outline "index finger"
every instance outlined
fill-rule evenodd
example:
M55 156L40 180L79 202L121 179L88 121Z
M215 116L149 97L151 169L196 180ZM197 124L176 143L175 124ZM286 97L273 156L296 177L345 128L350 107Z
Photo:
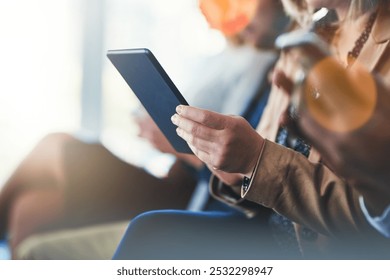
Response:
M196 122L213 129L221 130L225 128L225 125L227 116L214 112L194 107L182 105L180 105L176 107L176 112L181 116L185 118Z

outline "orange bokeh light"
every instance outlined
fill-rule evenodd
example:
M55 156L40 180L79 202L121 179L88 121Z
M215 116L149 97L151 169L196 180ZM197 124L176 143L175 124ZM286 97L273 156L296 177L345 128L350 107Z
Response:
M219 30L223 33L228 36L233 35L239 32L245 28L250 22L254 16L256 11L258 0L199 0L199 6L206 19L211 27Z

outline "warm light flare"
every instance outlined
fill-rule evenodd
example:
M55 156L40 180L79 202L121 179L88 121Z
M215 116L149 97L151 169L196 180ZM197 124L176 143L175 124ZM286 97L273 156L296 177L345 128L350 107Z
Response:
M239 32L245 28L249 23L253 17L256 11L257 4L257 0L199 0L199 5L202 12L205 16L210 26L211 27L219 30L226 35L233 35Z

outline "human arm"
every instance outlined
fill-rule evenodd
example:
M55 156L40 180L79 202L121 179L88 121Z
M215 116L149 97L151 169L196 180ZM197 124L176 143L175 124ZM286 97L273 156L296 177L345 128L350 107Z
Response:
M284 124L289 126L297 133L302 135L312 143L320 152L325 160L337 174L349 179L354 187L364 196L367 207L373 215L379 215L390 203L390 176L388 170L389 166L387 158L390 153L388 142L390 138L390 126L388 120L390 116L390 87L384 82L383 75L372 74L362 65L357 61L350 69L345 69L333 57L323 57L319 59L313 59L313 63L306 69L307 75L306 85L300 87L299 104L294 104L297 113L292 117L287 112L284 116ZM275 76L275 83L289 93L293 93L294 83L292 78L280 72ZM293 50L298 57L305 52L307 58L310 54L307 49ZM315 88L318 92L317 99L307 92L309 88Z
M285 113L282 119L284 125L289 126L291 130L309 140L320 152L327 163L340 175L348 178L356 189L361 192L368 208L373 215L380 215L384 209L390 204L390 176L388 172L389 166L387 158L390 153L387 142L390 138L390 126L388 122L390 109L390 84L385 82L390 75L388 59L388 38L384 32L380 41L375 34L376 41L368 41L370 52L364 52L358 57L351 54L339 55L337 60L332 53L329 46L316 35L310 32L297 31L280 37L277 42L287 59L300 68L300 77L297 78L285 71L276 71L274 78L275 84L291 96L292 101L289 109ZM342 65L339 60L347 56L348 66Z
M222 180L213 180L212 189L217 189L221 182L227 183L221 175L221 170L234 172L241 171L240 175L250 176L255 166L262 147L258 141L262 141L264 148L257 170L253 175L253 183L249 190L241 195L245 200L249 200L273 209L291 219L324 234L333 235L343 232L351 232L358 233L358 230L369 228L360 210L358 200L358 194L347 185L345 181L339 178L322 164L313 164L301 155L291 150L250 134L250 130L245 128L237 129L236 133L220 131L233 129L227 125L222 125L223 121L227 121L229 116L222 117L218 114L211 113L189 107L190 112L178 111L188 119L192 113L196 112L196 122L177 116L174 122L182 129L186 130L183 135L189 140L194 151L199 149L204 161L208 161L211 166L217 165L219 170L217 176ZM226 145L227 142L236 143L242 136L247 143L239 145ZM235 146L238 152L226 151L222 153L216 150L222 146L223 151ZM226 135L236 140L224 141L222 135ZM231 189L234 193L238 193L237 187L223 186ZM259 150L249 148L250 144L259 146ZM243 202L237 195L235 205ZM200 124L203 111L205 124ZM235 155L227 158L219 155L223 154ZM242 161L238 160L240 154L244 154ZM210 131L209 126L213 126L216 131ZM251 162L247 168L244 163ZM224 199L230 204L229 199Z
M360 209L358 199L360 194L344 180L336 175L322 163L315 163L310 161L302 155L292 150L266 140L263 152L257 170L252 179L252 185L246 192L242 190L241 196L248 200L256 202L266 207L271 208L295 222L310 228L316 231L329 236L347 236L352 233L356 235L371 230Z

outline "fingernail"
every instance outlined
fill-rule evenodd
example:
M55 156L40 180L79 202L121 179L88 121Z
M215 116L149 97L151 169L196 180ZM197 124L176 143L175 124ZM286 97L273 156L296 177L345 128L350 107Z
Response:
M179 114L182 112L183 106L180 105L176 107L176 112Z
M171 120L173 124L177 124L177 119L178 115L176 114L174 114L171 118Z

